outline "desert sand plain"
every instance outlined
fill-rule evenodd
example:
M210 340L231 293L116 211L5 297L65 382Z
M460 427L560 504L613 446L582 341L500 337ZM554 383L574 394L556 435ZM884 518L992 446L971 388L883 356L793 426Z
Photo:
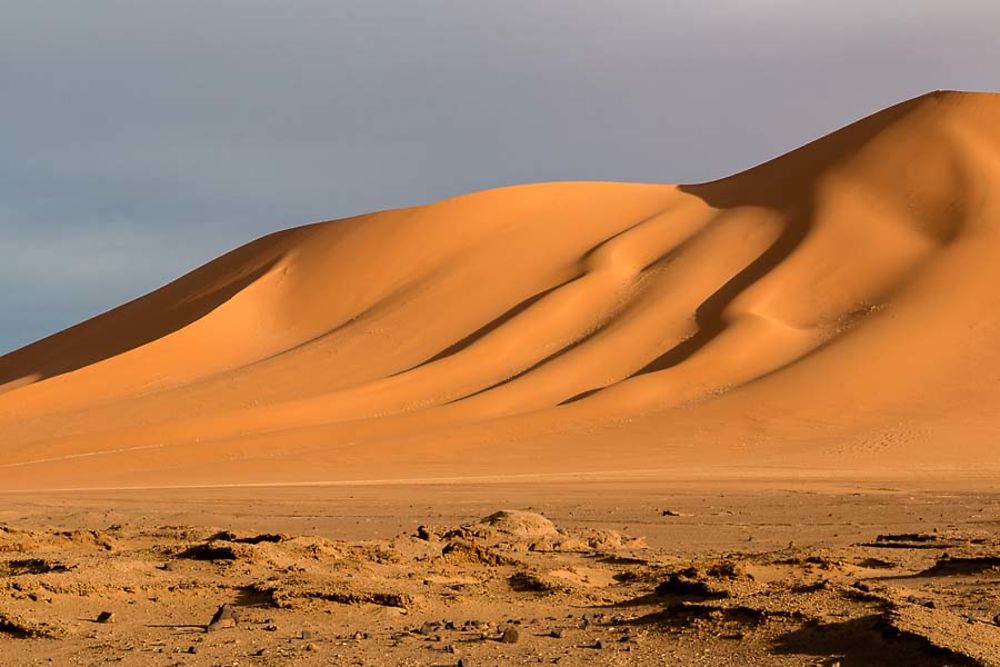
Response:
M135 301L0 358L0 664L163 665L585 665L1000 665L1000 534L1000 418L1000 95L938 92L899 104L746 172L705 184L550 183L502 188L430 204L294 228L252 242Z

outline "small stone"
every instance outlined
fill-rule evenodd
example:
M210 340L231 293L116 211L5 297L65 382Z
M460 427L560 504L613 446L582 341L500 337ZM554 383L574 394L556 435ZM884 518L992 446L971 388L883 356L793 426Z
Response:
M564 630L560 628L550 630L549 636L553 638L560 639L564 637Z
M435 622L430 621L426 622L419 628L418 633L424 635L430 635L438 628L439 624Z
M472 667L472 663L469 658L460 658L457 663L457 667Z
M265 626L264 626L263 630L269 632L274 632L278 630L279 629L277 625L273 624L269 624Z
M228 604L224 604L218 608L206 628L206 632L216 631L222 629L235 627L237 623L237 617L232 607Z
M604 643L600 640L596 640L593 646L594 649L600 650L604 648Z
M269 655L269 650L266 648L261 648L254 653L255 656L260 657L264 657Z
M188 647L187 652L189 654L196 654L198 653L198 649L196 646L192 645Z
M300 633L300 638L303 640L308 640L312 638L313 637L313 633L309 630L302 630Z
M358 631L353 634L352 638L355 640L363 640L368 638L368 634L360 631Z
M503 632L500 638L500 642L507 644L516 644L520 638L520 632L515 628L511 627L507 627Z
M313 643L310 643L305 646L305 650L311 652L316 652L319 650L317 645Z
M114 613L109 611L101 611L96 618L96 622L101 623L110 623L114 621Z

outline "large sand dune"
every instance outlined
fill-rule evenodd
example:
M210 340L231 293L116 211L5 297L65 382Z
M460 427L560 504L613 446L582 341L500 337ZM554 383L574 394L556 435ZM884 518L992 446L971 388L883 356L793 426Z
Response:
M1000 106L1000 94L934 93L890 108L756 168L719 181L684 186L610 183L548 183L481 192L417 208L388 211L288 230L254 241L140 299L0 358L0 486L7 488L257 483L525 474L666 468L698 474L747 474L787 469L927 471L1000 469Z

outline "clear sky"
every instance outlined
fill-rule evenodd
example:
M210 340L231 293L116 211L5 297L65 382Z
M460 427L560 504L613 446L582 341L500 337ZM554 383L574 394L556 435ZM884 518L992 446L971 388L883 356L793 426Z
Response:
M1000 90L1000 2L994 0L260 0L0 0L0 354L142 294L229 249L280 228L377 209L421 203L469 191L519 182L586 179L689 183L719 177L774 156L878 109L936 88Z

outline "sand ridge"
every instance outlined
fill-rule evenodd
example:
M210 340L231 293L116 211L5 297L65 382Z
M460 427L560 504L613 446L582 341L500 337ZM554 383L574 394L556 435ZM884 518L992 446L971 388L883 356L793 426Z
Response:
M145 297L0 358L0 480L5 488L141 486L463 476L726 465L971 470L994 466L1000 370L997 248L1000 242L1000 95L939 92L902 103L746 172L705 184L547 183L485 191L420 207L381 212L278 232L235 250Z

